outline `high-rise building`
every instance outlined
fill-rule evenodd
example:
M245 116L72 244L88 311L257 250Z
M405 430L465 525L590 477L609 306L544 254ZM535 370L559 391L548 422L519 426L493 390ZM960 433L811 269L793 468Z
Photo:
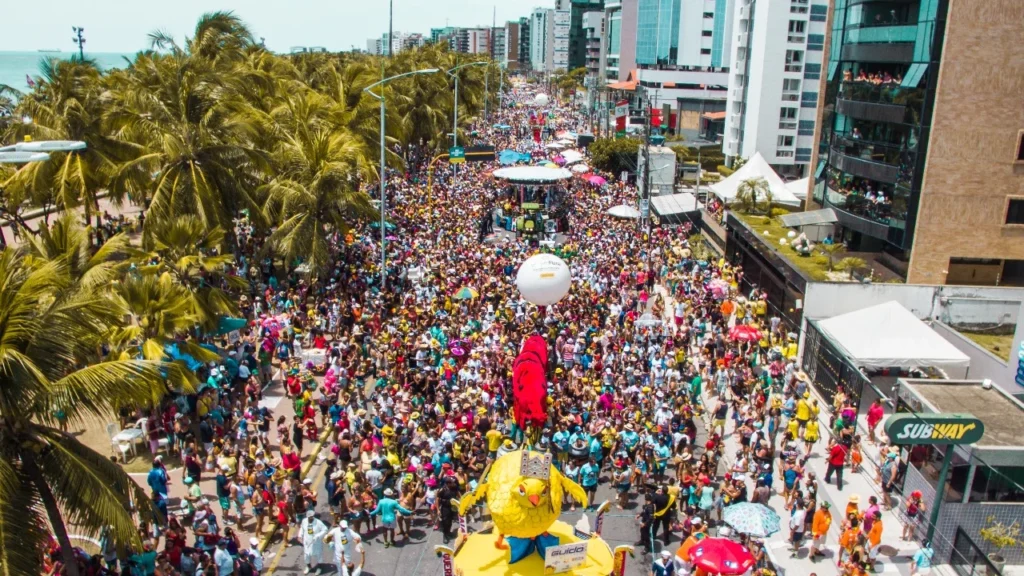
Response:
M834 209L839 221L839 236L851 251L881 252L880 261L904 275L910 283L1024 285L1024 108L1020 97L1024 92L1024 57L1020 42L1024 35L1024 2L1017 0L960 1L956 0L834 0L829 31L830 54L823 79L824 95L815 166L812 197L817 204Z
M367 41L367 51L369 54L382 55L384 52L384 43L382 38L368 38Z
M555 9L553 12L552 38L553 40L550 52L551 56L551 64L547 71L563 72L569 69L570 45L571 15L571 10L567 9Z
M442 28L432 28L430 32L430 43L447 43L452 51L456 49L455 44L457 28L453 27L446 27Z
M552 58L548 53L548 48L553 48L553 41L554 9L535 8L530 17L530 59L531 69L536 72L545 72Z
M519 21L508 21L503 28L503 46L497 58L500 65L509 70L517 70L519 66L520 36L521 29Z
M636 53L636 65L674 64L678 57L679 28L680 20L680 0L639 0L637 12Z
M462 53L481 54L490 54L490 36L491 28L478 27L476 28L460 28L455 31L455 50Z
M604 47L604 70L605 80L609 82L626 81L630 73L635 69L636 55L637 16L638 0L608 0L605 5L605 17L606 25L603 43Z
M519 19L519 32L518 61L520 70L528 70L532 69L530 53L531 47L531 18L524 17Z
M490 57L501 64L503 64L506 56L506 27L492 27L490 31L490 45L489 47Z
M601 11L591 11L583 14L582 23L584 38L585 59L583 65L587 71L587 77L596 78L600 75L602 68L602 40L604 36L605 20L605 12ZM570 69L576 68L570 61Z
M585 21L585 14L592 12L604 12L604 0L556 0L555 10L568 10L570 15L568 35L569 42L568 47L567 69L586 67L587 53L587 40L588 36Z
M808 175L815 141L814 136L818 102L818 84L822 72L828 0L737 0L732 29L737 40L732 43L728 101L724 118L723 151L730 165L736 158L748 158L759 152L778 173L798 178Z

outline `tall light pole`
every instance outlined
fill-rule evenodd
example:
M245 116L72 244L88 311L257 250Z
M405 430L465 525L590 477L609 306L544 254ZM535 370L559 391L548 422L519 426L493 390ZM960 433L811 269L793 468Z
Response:
M453 73L462 68L474 66L487 65L487 62L481 61L476 61L456 66L446 71L447 74L455 79L455 96L453 108L453 147L457 147L457 127L458 115L459 93L459 76ZM455 175L457 175L457 165L455 165Z
M78 45L79 50L80 60L84 60L84 44L86 43L86 39L83 37L84 29L83 27L79 27L73 26L73 32L75 35L73 38L73 42Z
M385 143L385 116L386 108L383 93L379 95L371 90L393 80L413 75L435 73L440 70L434 68L417 70L385 78L367 87L363 91L378 100L380 104L380 172L379 176L380 184L380 222L381 244L381 291L385 290L386 282L386 209L385 186L386 156Z
M33 162L42 162L50 159L49 152L56 152L82 150L86 148L86 143L79 141L26 141L7 146L0 147L0 164L23 164ZM0 228L0 250L7 246L6 240Z

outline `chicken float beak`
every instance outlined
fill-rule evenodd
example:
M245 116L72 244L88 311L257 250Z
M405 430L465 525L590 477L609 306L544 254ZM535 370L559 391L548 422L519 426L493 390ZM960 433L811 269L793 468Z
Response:
M528 499L534 507L538 506L540 498L537 494L532 494L528 496Z

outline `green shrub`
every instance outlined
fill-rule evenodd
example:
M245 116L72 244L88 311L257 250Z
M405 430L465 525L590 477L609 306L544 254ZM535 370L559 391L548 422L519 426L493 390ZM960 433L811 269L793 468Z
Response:
M735 172L731 169L724 165L718 165L715 170L724 178L729 176Z

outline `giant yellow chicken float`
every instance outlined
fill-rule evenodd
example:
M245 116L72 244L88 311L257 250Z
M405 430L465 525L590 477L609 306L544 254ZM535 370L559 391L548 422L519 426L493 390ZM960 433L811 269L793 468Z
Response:
M566 493L585 508L588 503L585 492L581 486L561 474L551 463L551 455L527 450L517 450L501 456L492 464L489 474L474 491L465 495L458 504L460 517L480 501L485 501L494 526L494 534L490 536L481 533L461 535L454 550L438 546L438 553L443 559L446 575L509 576L529 576L558 573L579 576L605 576L622 574L626 553L631 553L631 547L619 547L614 553L599 536L599 531L591 534L588 521L582 518L576 529L560 520L563 497Z

